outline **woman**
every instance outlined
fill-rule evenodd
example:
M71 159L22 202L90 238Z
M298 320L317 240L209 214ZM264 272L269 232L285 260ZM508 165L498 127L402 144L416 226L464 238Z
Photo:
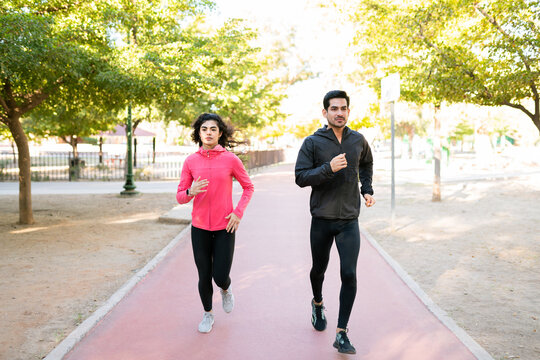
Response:
M236 231L254 190L253 185L240 159L235 155L224 148L231 143L233 130L225 124L221 117L215 114L203 113L194 121L192 139L201 146L198 151L187 158L184 163L176 197L179 204L187 203L194 198L191 233L193 252L199 276L198 288L204 311L203 319L198 327L199 332L206 333L211 331L214 321L214 316L212 312L213 279L220 288L223 308L226 313L231 312L234 306L234 297L232 292L230 274L233 257ZM243 187L243 194L236 207L233 209L232 196L232 188L233 176Z

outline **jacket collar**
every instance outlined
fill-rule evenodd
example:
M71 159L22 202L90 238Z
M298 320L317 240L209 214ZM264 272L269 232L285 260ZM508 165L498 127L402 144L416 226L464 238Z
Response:
M205 149L201 146L198 151L198 153L205 157L213 157L217 156L223 152L227 151L222 146L218 144L212 149L207 150Z
M332 128L327 125L324 125L324 127L317 130L314 134L328 138L328 139L337 141L337 139ZM345 126L343 131L342 138L345 138L348 134L350 130L347 126Z

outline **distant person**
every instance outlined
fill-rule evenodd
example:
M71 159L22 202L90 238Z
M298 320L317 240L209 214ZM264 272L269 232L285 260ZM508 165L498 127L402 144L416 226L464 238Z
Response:
M356 268L360 245L360 237L358 221L361 203L360 194L364 197L366 206L371 208L375 203L372 186L373 162L371 150L364 136L346 126L349 114L349 98L345 91L335 90L327 93L324 98L322 113L329 123L305 139L299 152L295 168L296 184L302 187L311 186L310 209L312 217L310 236L312 263L310 274L313 297L311 302L312 310L312 326L320 332L326 329L327 322L324 312L322 288L332 245L335 240L340 259L341 284L339 313L335 341L333 345L340 353L355 354L356 350L349 340L347 327L357 290ZM361 189L357 186L360 179Z
M231 144L233 131L217 114L203 113L194 121L192 139L201 146L197 152L187 157L184 163L176 197L179 204L187 203L193 199L191 236L193 252L199 278L198 287L204 311L203 318L198 327L199 332L209 333L214 323L214 315L212 311L213 279L220 290L222 297L222 305L225 312L229 313L233 310L234 304L230 275L235 245L235 234L241 219L254 191L253 185L240 159L224 148ZM233 207L232 194L233 176L243 188L243 193L236 207Z

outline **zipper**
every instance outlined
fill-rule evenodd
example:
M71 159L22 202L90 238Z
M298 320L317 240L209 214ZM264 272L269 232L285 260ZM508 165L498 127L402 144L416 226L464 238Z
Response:
M338 196L339 202L339 218L342 218L343 200L343 197L347 195L342 193L344 192L343 191L339 191L341 192L340 196ZM343 135L342 137L342 141L340 144L339 142L339 153L342 154L343 152L343 147L342 143L343 143L344 139ZM344 182L346 182L346 176L345 172L346 168L342 170L344 170L345 180Z
M210 229L212 228L211 223L211 207L209 207L208 212L208 225ZM208 179L210 182L211 172L211 163L209 162L208 164ZM209 150L207 150L207 155L208 161L210 161L211 161L209 154Z

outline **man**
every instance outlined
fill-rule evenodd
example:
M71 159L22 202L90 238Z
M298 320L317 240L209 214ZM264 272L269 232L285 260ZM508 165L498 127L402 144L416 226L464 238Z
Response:
M360 194L364 197L366 206L369 207L375 204L372 186L373 162L372 154L368 143L362 135L346 126L349 114L349 98L345 91L335 90L327 93L324 98L322 113L329 123L305 139L299 152L295 168L296 184L302 187L311 186L310 210L312 217L310 236L312 259L312 266L310 276L313 294L312 307L312 324L317 331L324 331L327 323L324 312L322 289L324 274L328 265L331 246L335 240L340 259L341 284L339 313L335 341L333 345L340 353L355 354L356 352L347 335L347 326L356 294L356 268L360 245L360 238L358 220L361 205ZM357 186L360 179L361 189Z

